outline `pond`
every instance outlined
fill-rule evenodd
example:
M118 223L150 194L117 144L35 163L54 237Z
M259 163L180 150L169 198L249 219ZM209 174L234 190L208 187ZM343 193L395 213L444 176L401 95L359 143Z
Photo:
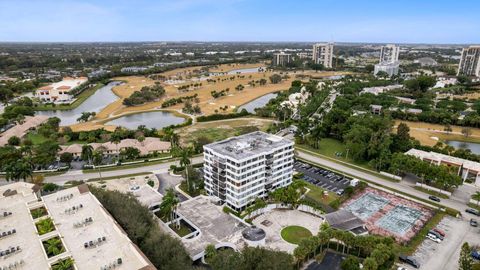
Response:
M89 97L81 104L77 108L70 110L61 110L41 111L37 111L35 115L45 115L51 117L58 117L61 121L61 125L64 126L71 125L77 123L76 119L80 117L82 112L94 112L98 113L105 107L119 98L111 91L114 86L121 84L121 82L111 82L97 90L94 94Z
M459 141L446 141L446 144L450 145L457 149L470 149L472 153L479 155L480 155L480 144L478 143L467 142Z
M243 105L239 107L237 111L239 112L243 109L245 109L250 113L255 113L255 109L258 108L264 107L270 100L277 97L279 95L275 93L271 93L260 97Z
M265 67L257 67L253 68L249 68L239 69L232 70L226 73L230 75L235 74L255 73L260 71L261 70L265 70Z
M160 129L167 126L181 124L186 120L182 117L177 116L170 112L162 111L154 111L152 112L147 112L132 114L120 117L111 121L105 123L105 125L110 125L121 126L130 129L136 129L139 125L144 125L148 128L153 128Z

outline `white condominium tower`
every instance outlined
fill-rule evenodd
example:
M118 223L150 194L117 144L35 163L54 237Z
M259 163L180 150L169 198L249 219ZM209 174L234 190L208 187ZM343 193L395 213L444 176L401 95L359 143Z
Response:
M273 56L272 64L275 66L285 66L292 61L292 56L293 55L282 52L280 53L275 53Z
M480 46L471 46L463 49L462 52L458 70L457 75L461 75L472 76L480 77Z
M321 64L326 68L332 68L333 66L333 52L334 44L332 43L318 43L313 45L313 47L312 60L317 64Z
M383 64L394 63L398 61L400 49L398 46L391 44L387 44L389 45L383 46L381 47L380 58L380 64Z
M225 203L231 208L238 211L242 210L257 198L265 197L269 192L281 187L288 186L292 181L294 157L294 151L293 142L284 138L258 131L206 145L204 147L204 169L205 189L209 195L218 198L220 201Z
M377 75L378 72L384 72L389 75L387 76L397 75L399 71L399 61L398 61L400 49L397 45L390 44L381 47L379 63L374 66L374 75Z

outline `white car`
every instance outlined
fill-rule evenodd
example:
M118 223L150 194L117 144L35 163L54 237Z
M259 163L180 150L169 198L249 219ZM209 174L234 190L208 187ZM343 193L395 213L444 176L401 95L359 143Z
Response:
M427 234L427 238L437 243L439 243L442 241L439 239L435 236L431 234Z

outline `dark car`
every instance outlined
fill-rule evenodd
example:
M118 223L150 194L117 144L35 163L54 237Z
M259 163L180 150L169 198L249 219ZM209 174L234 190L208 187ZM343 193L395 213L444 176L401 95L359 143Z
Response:
M470 221L470 225L474 227L477 227L478 226L478 222L474 219L471 219Z
M400 261L408 264L415 268L419 268L420 266L420 265L413 257L404 255L400 255L399 258Z
M430 197L429 195L429 199L433 201L440 202L440 198L439 198L435 196L431 195Z
M471 255L474 259L479 260L480 260L480 254L477 250L473 250L471 253Z
M480 212L478 210L470 208L469 208L465 210L465 212L479 216L480 216Z

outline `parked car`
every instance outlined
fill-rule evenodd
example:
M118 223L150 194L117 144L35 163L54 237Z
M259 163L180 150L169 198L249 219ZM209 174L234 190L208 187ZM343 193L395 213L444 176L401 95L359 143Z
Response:
M479 216L480 216L480 212L478 210L470 208L469 208L465 210L465 212Z
M429 199L433 201L440 202L441 201L440 198L439 198L435 196L431 195L430 197L429 195Z
M474 219L470 219L470 225L474 227L478 227L478 222Z
M420 265L413 257L404 255L400 255L399 258L400 261L408 264L415 268L419 268L420 266Z
M471 254L472 258L477 259L475 260L480 260L480 253L476 250L472 250Z
M344 189L339 189L336 193L337 195L342 196L344 193Z
M434 228L433 231L437 232L439 234L443 237L447 236L445 235L447 234L443 231L437 228Z
M435 237L441 240L445 239L444 238L442 235L433 230L430 230L429 233L430 234L434 235Z
M426 237L431 240L437 243L439 243L442 241L433 234L429 233L428 233Z

